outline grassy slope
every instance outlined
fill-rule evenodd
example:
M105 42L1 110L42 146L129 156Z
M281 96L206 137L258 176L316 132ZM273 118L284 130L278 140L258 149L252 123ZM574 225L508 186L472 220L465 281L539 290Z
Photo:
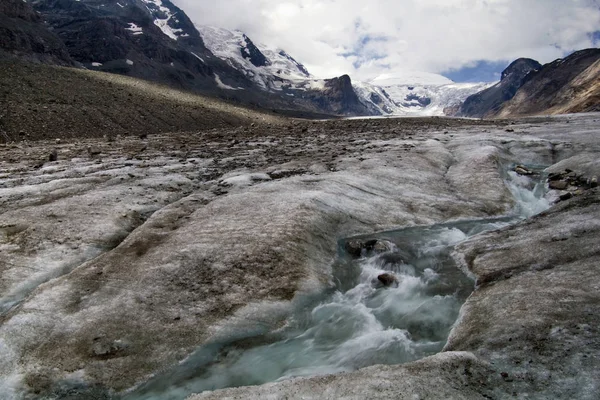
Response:
M281 123L284 119L211 99L171 89L147 82L121 76L78 69L40 65L11 61L0 61L0 141L26 140L73 137L100 137L104 135L156 133L176 131L196 131L217 128L241 126L253 123Z

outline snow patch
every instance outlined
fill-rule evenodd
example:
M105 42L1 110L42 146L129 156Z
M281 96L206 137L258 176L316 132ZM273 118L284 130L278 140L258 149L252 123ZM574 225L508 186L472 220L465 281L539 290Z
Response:
M237 187L244 187L251 186L259 182L269 181L273 179L268 174L262 173L245 173L224 178L219 182L221 185Z
M191 54L195 56L197 58L204 63L205 63L205 60L196 54L197 53L191 52Z
M308 89L313 90L318 90L320 91L325 89L325 80L313 80L308 82Z
M152 4L167 18L157 18L154 20L154 24L161 29L161 30L165 35L174 40L179 40L177 39L183 35L179 35L184 31L181 29L177 29L173 28L169 25L169 21L174 17L170 9L164 6L162 0L142 0L148 4ZM152 9L148 8L151 13Z
M143 34L143 28L138 26L135 23L131 22L133 23L129 23L129 28L124 28L127 30L132 32L134 36L135 35L139 35Z
M229 90L239 90L242 88L235 88L231 86L224 84L221 80L219 76L215 72L215 81L218 87L222 89Z

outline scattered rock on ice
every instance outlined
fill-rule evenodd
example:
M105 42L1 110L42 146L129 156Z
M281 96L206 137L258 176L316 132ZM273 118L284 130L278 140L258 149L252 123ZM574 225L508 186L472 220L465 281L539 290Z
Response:
M101 154L101 150L97 147L93 146L88 146L87 151L90 157L93 157L98 155Z
M553 180L549 182L549 188L553 190L563 190L567 189L569 183L563 180Z
M597 187L597 176L587 177L568 168L561 172L551 172L548 176L548 188L559 192L554 198L558 197L558 201L564 201L576 196L580 196L587 190Z
M94 356L106 359L124 355L125 352L128 346L126 343L120 340L112 341L100 337L94 339L94 342L91 348L91 351Z

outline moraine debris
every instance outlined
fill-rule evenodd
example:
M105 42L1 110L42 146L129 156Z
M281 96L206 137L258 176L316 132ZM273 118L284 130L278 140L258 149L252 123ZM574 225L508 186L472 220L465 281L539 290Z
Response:
M587 177L570 169L566 169L562 172L558 173L550 173L548 176L547 181L549 189L558 191L558 201L564 201L583 194L587 190L594 188L598 186L598 180L597 176Z

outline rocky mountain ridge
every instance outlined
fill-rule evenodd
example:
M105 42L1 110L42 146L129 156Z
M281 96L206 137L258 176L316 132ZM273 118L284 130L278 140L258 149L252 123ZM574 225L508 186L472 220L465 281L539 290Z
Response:
M470 117L482 117L499 110L503 103L513 98L517 91L522 85L525 78L532 72L542 67L541 64L534 60L525 58L521 58L510 64L502 73L501 81L493 86L486 89L467 98L462 105L459 114Z
M217 97L234 102L297 116L353 116L392 115L415 116L452 115L472 117L498 117L597 110L600 99L598 56L594 49L586 50L544 66L531 59L518 59L502 73L502 80L493 86L489 84L456 84L441 76L433 74L417 74L409 81L388 76L368 82L354 82L347 76L328 79L316 79L304 66L283 50L271 48L254 42L242 32L209 27L196 27L183 11L168 0L80 0L32 0L28 1L6 0L0 8L0 57L17 57L36 62L83 67L92 70L119 74L151 81L182 90Z
M598 111L600 107L600 49L593 48L575 52L563 59L556 60L543 66L536 61L529 59L519 59L512 63L502 74L502 80L497 84L466 99L456 114L460 116L486 118Z
M444 115L443 110L447 107L459 104L468 96L488 86L490 84L458 84L440 75L421 73L410 73L403 76L384 76L369 82L353 81L349 82L355 94L337 92L334 96L339 99L348 99L349 103L339 102L331 98L337 108L347 114L370 115L400 115L409 116ZM340 86L333 82L349 79L342 77L333 80L316 78L311 75L304 65L300 64L283 50L271 48L262 44L256 44L242 32L207 26L197 26L206 45L212 53L257 82L262 89L271 93L282 93L298 101L302 99L310 98L323 108L317 91L322 91L326 94L325 98L329 98L331 87Z
M563 59L560 59L545 65L539 70L526 77L523 84L513 98L504 104L496 115L498 117L550 114L560 114L582 112L600 111L600 49L586 49L574 53Z
M460 103L464 98L486 86L455 84L441 76L433 74L419 74L403 83L391 80L368 82L354 82L347 76L330 79L316 79L304 66L283 50L257 44L242 32L204 26L195 26L183 11L168 0L81 0L30 0L30 3L10 0L12 6L4 10L5 17L17 15L19 20L6 28L7 37L15 36L18 25L25 26L35 19L38 30L30 37L37 38L46 36L53 40L42 40L59 49L60 59L43 56L41 60L53 64L79 65L91 70L119 74L151 81L179 89L217 97L240 103L283 112L290 115L319 116L343 115L348 116L393 115L443 115L444 108ZM32 53L31 47L17 41L17 44L4 43L3 47L15 52L14 47L25 47L15 54ZM22 18L19 9L29 9L29 15Z
M325 89L325 80L318 84L302 88L302 94L296 98L290 93L274 93L263 90L265 85L211 52L204 44L199 32L183 11L167 0L84 0L80 1L60 0L34 0L30 2L35 12L25 3L31 13L31 18L44 19L46 24L39 23L44 35L54 38L61 45L66 57L91 70L120 74L166 85L178 89L222 98L233 102L292 113L331 115L372 115L371 111L360 103L344 104L338 101L346 96ZM249 39L244 36L246 57L258 66L268 66L276 70L283 63L292 64L299 74L308 77L308 71L284 51L267 54L271 59L276 58L275 62L268 61ZM21 18L6 29L10 37L25 20ZM14 5L4 13L11 16L18 9ZM53 59L44 59L47 63L56 64ZM9 43L2 47L12 50ZM21 52L29 51L25 47Z

